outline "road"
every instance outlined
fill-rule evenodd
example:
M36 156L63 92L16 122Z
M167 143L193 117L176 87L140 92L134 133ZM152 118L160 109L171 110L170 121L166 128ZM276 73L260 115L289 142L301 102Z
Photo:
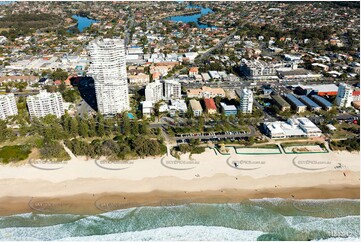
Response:
M209 49L205 52L201 54L201 55L197 57L197 60L201 61L207 57L215 50L222 47L223 45L237 33L238 29L237 27L235 31L234 31L228 36L224 38L213 47Z
M130 32L134 25L134 15L132 11L131 13L130 11L129 16L125 25L125 31L124 29L125 34L124 38L125 46L128 46L128 43L131 41L130 36Z
M294 81L272 81L266 82L268 81L255 82L251 86L251 81L247 80L242 80L237 82L223 81L213 82L185 83L187 82L182 83L182 87L183 85L186 89L190 89L201 88L202 86L213 87L220 87L224 89L242 89L246 87L250 88L255 87L260 87L269 85L284 86L284 87L294 85L308 85L331 84L335 84L335 81L324 80L322 81L312 81L314 80L306 81L300 81L302 80ZM347 83L352 84L356 83L359 81L351 80Z

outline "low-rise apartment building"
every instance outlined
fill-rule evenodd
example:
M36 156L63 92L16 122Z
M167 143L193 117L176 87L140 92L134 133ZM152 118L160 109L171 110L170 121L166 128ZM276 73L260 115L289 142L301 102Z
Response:
M332 109L332 103L331 103L324 98L320 96L316 95L312 95L311 98L314 102L321 106L324 110L328 111Z
M204 101L206 112L211 115L217 113L217 108L215 103L213 99L211 98L205 98Z
M189 101L191 108L193 112L193 115L196 117L198 117L202 115L203 110L201 105L200 102L194 99L193 99Z
M222 110L226 116L230 116L233 115L233 116L237 115L237 108L233 105L228 105L226 104L221 102L220 104L222 108Z
M300 96L300 100L305 104L310 111L320 111L322 109L321 106L320 106L308 97L304 95L302 96Z
M240 68L241 73L247 77L248 78L254 80L274 79L278 79L276 69L278 67L276 64L263 61L255 60L244 60L241 65Z
M299 113L303 112L307 110L307 106L300 101L300 100L296 98L293 94L290 93L285 95L286 100L290 103L293 109L298 113Z
M128 78L129 84L134 85L145 85L149 83L150 79L149 75L148 75L144 73L138 73L140 74L133 75L129 75Z
M203 88L195 89L188 89L187 92L187 97L190 98L211 98L220 97L224 98L225 96L225 91L221 88L214 88L203 86L201 87Z
M290 110L291 106L279 95L272 95L272 98L275 104L280 110L280 111L284 112L282 111Z

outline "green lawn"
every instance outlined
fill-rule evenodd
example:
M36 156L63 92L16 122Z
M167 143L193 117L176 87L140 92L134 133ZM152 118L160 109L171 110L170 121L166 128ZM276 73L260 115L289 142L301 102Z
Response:
M0 162L4 164L7 164L11 162L15 162L20 161L26 159L31 152L31 150L29 146L25 145L16 145L12 146L5 146L0 148Z
M323 146L322 142L312 141L310 142L289 142L281 143L281 146L284 147L297 146L301 146L316 145L321 145Z

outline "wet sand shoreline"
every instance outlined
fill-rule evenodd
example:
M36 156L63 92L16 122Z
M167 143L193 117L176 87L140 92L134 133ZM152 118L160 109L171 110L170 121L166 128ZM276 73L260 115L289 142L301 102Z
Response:
M70 196L56 197L4 197L0 198L0 216L7 216L25 213L54 214L71 214L86 215L99 214L112 211L129 208L145 206L157 206L170 207L180 205L186 205L192 203L222 204L225 203L237 203L251 199L276 198L292 199L296 200L301 199L337 199L341 198L348 199L360 199L360 190L359 186L354 186L330 185L324 186L308 188L288 188L256 190L226 190L194 192L174 192L154 191L147 193L119 193L79 194Z

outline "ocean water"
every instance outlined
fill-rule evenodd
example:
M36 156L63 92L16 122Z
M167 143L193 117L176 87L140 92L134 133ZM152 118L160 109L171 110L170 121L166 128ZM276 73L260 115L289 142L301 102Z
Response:
M92 240L96 241L103 240L255 240L357 240L360 236L360 201L351 199L309 200L267 199L254 199L238 203L214 204L192 203L174 206L142 207L125 209L94 215L48 214L29 213L0 217L0 240Z

